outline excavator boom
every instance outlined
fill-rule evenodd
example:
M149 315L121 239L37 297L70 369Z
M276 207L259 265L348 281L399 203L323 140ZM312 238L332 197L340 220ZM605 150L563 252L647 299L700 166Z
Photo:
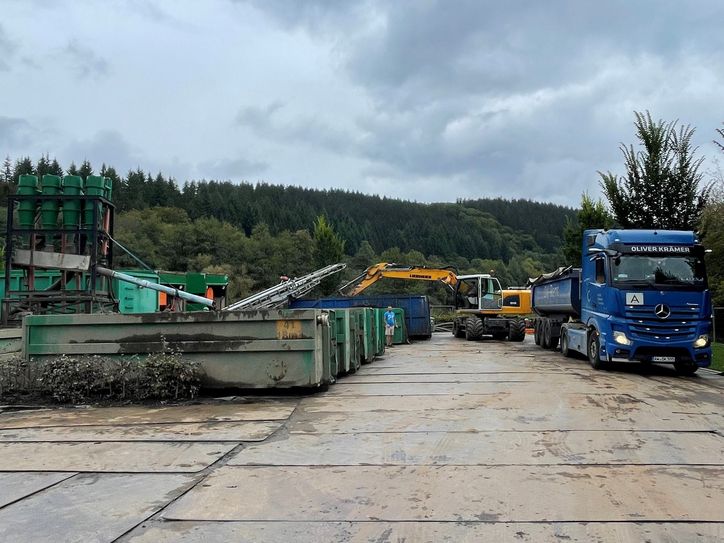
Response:
M342 287L340 290L350 296L355 296L360 294L382 278L410 280L439 281L453 289L457 283L457 276L453 269L449 268L430 268L419 266L403 266L391 263L386 263L382 262L369 267L364 273Z

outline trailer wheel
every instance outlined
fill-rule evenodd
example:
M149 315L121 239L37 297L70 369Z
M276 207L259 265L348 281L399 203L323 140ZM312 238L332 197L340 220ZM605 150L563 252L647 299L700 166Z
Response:
M600 344L599 333L594 329L589 333L588 342L588 354L589 362L594 369L599 370L605 369L606 365L604 361L600 357Z
M524 319L515 319L509 323L509 328L508 337L509 341L522 342L525 338L526 332Z
M698 366L693 362L676 362L674 365L677 374L684 376L690 376L695 374L698 370Z
M467 340L476 340L481 338L483 334L483 320L476 316L471 316L466 320L465 329L465 336Z
M561 332L560 340L561 352L565 357L570 357L572 353L570 352L569 347L569 341L567 333L564 328Z
M539 318L535 320L534 329L534 343L539 346L541 345L541 318L540 320Z
M550 322L547 318L541 325L541 346L545 349L551 349L551 327Z
M559 339L560 339L558 336L554 336L552 330L552 324L549 328L549 332L550 338L549 343L550 347L548 347L552 350L554 350L558 347Z

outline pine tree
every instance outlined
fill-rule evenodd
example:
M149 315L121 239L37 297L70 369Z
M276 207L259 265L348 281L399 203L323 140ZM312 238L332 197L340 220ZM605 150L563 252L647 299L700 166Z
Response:
M710 186L699 187L702 177L699 171L703 158L694 158L697 148L692 147L691 140L695 130L689 126L682 126L677 129L676 122L654 121L648 111L644 114L635 111L636 136L643 149L636 151L632 145L620 147L624 158L626 176L619 179L616 174L599 172L600 184L611 207L617 223L624 228L650 228L690 230L696 228L710 191Z
M62 167L61 167L56 158L54 158L50 164L48 169L48 173L55 174L53 175L63 176L64 174Z
M576 218L572 220L568 219L564 229L564 239L563 252L567 265L580 266L581 262L583 231L587 229L600 228L610 228L613 223L613 219L601 200L595 202L587 193L583 193L581 203L581 208L578 212Z
M12 183L13 174L12 167L12 163L10 157L6 156L2 166L2 170L0 173L0 178L3 183L10 184Z
M72 175L76 176L79 175L79 171L75 163L76 162L71 162L67 172L68 175Z
M19 178L22 175L30 174L31 175L37 175L37 173L30 157L24 157L24 158L17 160L14 167L12 177L12 185L17 186Z
M321 268L328 265L338 263L342 261L344 254L344 247L345 243L335 232L324 215L319 215L314 225L314 260L317 267ZM334 275L325 279L320 283L319 288L323 295L333 294L339 281Z
M40 180L46 174L51 173L50 171L51 163L48 154L40 157L36 165L35 172Z
M78 175L79 175L85 179L89 176L93 175L94 172L91 164L88 160L84 160L81 165L78 171Z

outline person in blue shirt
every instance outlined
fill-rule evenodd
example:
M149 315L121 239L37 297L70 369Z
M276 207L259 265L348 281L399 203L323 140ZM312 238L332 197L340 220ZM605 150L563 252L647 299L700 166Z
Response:
M395 327L395 314L393 310L392 306L388 306L387 310L384 314L385 330L386 343L387 347L391 347L393 344L393 339Z

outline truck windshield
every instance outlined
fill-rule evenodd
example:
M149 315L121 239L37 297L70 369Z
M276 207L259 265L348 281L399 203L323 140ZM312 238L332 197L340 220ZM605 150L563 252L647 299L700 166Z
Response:
M653 256L623 255L612 259L612 282L615 286L624 287L628 286L637 287L642 285L659 286L678 286L703 288L706 286L704 262L699 256Z

